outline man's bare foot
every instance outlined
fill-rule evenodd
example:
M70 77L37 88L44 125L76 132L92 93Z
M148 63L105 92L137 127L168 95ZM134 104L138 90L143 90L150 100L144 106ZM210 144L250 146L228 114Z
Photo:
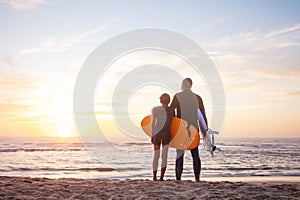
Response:
M161 177L159 181L164 181L163 177L162 179Z
M195 182L200 182L200 179L195 179Z
M155 177L153 177L153 181L157 181L159 180Z

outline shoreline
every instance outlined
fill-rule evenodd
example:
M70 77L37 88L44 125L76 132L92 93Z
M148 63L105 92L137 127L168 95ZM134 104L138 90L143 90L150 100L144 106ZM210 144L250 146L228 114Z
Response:
M164 181L155 181L144 179L127 179L123 180L115 179L90 179L68 178L51 179L47 178L13 177L5 176L0 176L0 199L50 199L110 199L198 199L209 199L211 198L232 199L297 199L300 195L300 182L284 182L279 183L273 182L245 182L223 181L201 181L197 183L190 180L177 181L168 179Z
M255 183L299 183L300 185L300 177L298 176L250 176L246 177L210 177L204 178L201 180L214 182L217 181L223 181L236 182Z
M212 182L233 182L254 183L300 183L300 176L244 176L238 177L240 176L234 177L236 176L232 177L201 177L200 179L201 181ZM121 181L128 180L148 180L152 181L152 177L115 177L101 176L97 177L93 176L87 177L89 176L83 177L79 176L68 176L68 175L64 177L58 176L43 176L17 175L0 175L0 180L2 177L17 178L29 178L36 179L34 178L53 179L53 180L60 179L74 179L85 180L89 179L102 180L117 180ZM183 176L182 181L194 181L194 178L184 178ZM165 177L164 180L175 180L175 178Z

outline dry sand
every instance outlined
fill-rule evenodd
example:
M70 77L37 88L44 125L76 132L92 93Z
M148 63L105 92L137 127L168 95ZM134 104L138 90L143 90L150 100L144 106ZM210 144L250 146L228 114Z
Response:
M190 181L181 181L169 180L161 182L155 182L148 180L118 180L96 179L73 179L69 178L57 179L37 178L15 177L0 177L0 199L260 199L300 199L300 183L256 183L234 182L222 181L224 182L208 182L204 181L197 183Z

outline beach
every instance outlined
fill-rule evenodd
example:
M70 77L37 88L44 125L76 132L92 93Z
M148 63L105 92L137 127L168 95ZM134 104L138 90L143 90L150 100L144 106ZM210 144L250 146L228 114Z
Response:
M202 163L201 182L195 184L194 179L192 160L190 153L186 152L182 182L175 181L175 154L174 149L170 149L167 170L164 182L152 182L152 147L148 140L123 141L118 145L95 142L84 144L77 139L41 138L32 139L22 138L2 138L0 145L0 199L300 199L299 148L299 140L281 139L225 139L219 140L218 145L222 150L212 157L200 146L200 154ZM102 152L97 154L92 152Z
M54 179L42 178L14 177L2 176L0 179L0 199L300 199L300 182L249 182L209 181L201 181L197 183L190 180L181 181L177 181L169 179L165 181L159 181L155 182L148 179L127 179L123 180L115 179L84 179L66 178Z

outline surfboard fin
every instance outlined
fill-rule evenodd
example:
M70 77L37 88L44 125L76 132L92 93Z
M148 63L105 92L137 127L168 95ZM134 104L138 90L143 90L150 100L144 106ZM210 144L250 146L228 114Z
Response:
M214 136L215 134L219 134L220 133L216 131L212 131L211 129L208 129L206 132L205 137L203 139L204 144L204 148L213 156L214 156L213 152L220 148L217 148L214 144Z

